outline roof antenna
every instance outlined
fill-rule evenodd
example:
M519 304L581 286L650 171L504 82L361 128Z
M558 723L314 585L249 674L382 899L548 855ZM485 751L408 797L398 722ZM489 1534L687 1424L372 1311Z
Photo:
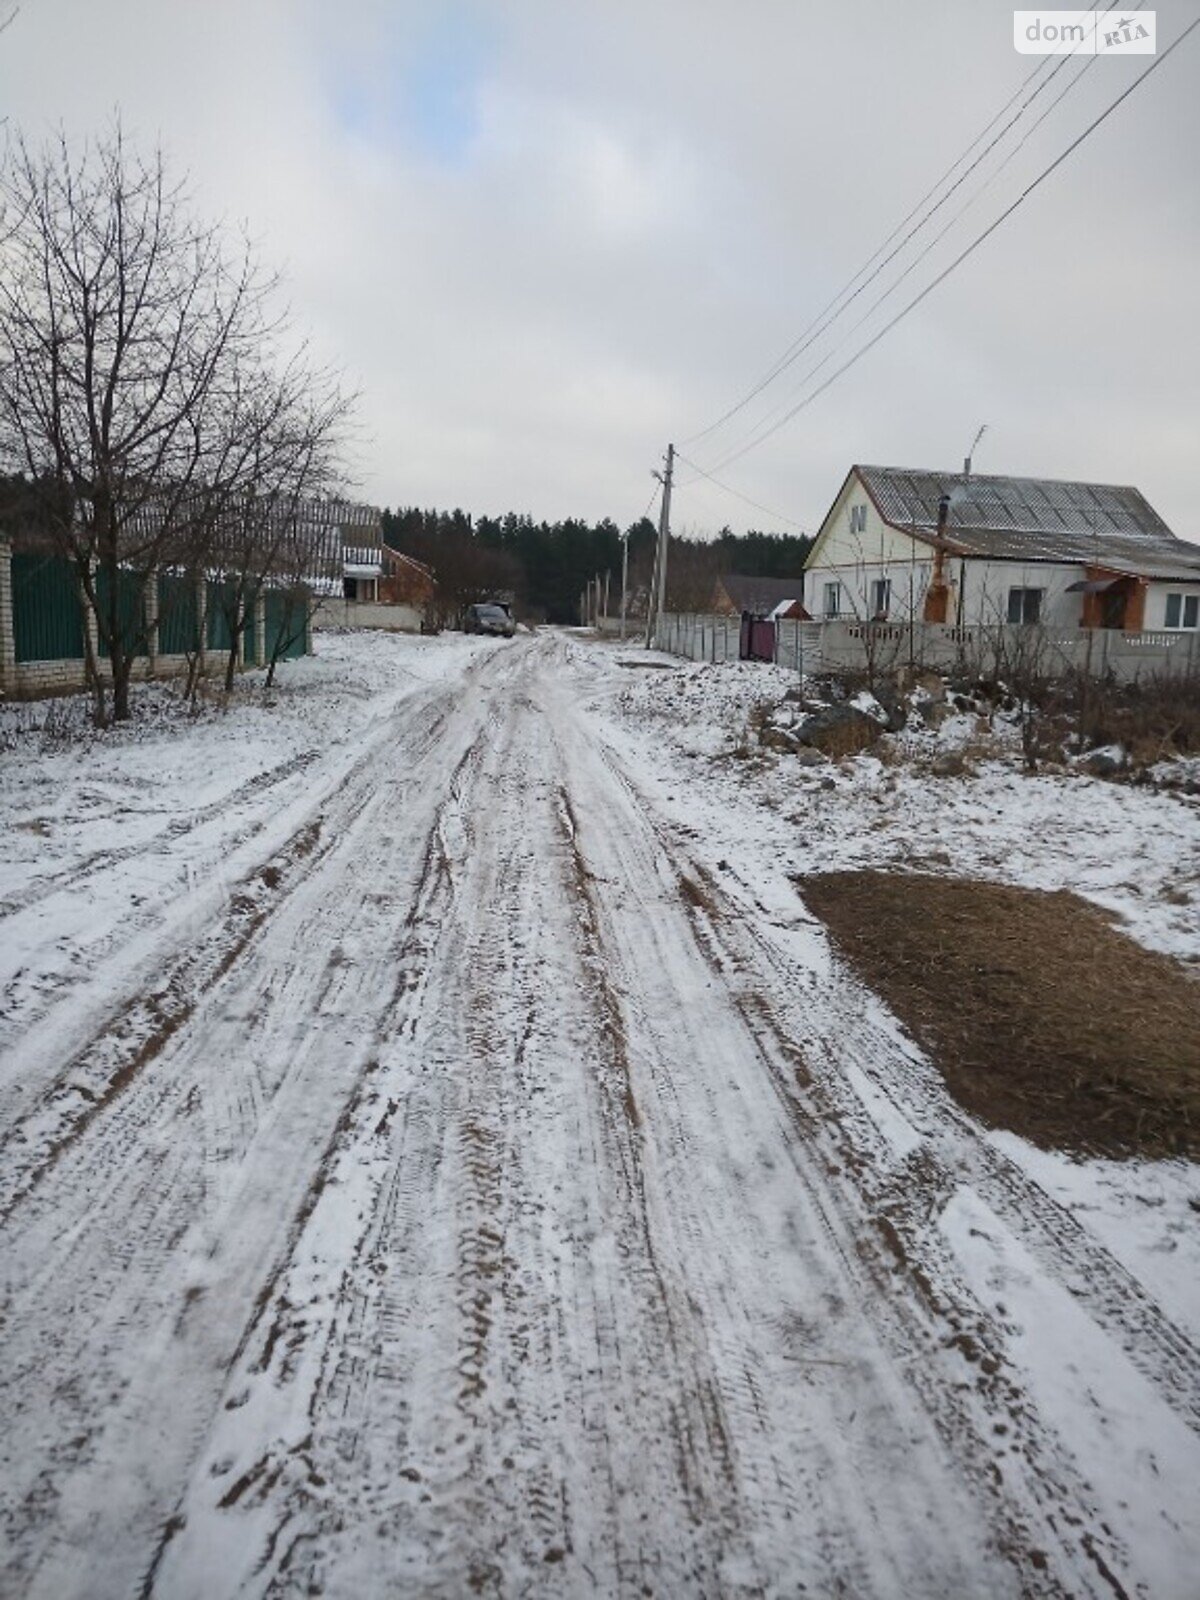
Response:
M965 480L970 478L974 453L987 430L987 423L980 426L967 456L964 461L963 475Z

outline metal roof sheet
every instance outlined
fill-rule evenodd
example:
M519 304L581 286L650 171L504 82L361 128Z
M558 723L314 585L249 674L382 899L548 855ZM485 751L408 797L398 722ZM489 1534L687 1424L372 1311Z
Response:
M997 558L1093 564L1152 577L1200 579L1200 546L1178 539L1135 487L982 475L970 475L878 466L857 466L858 473L887 522L928 536L936 532L941 496L951 497L946 537L966 553Z
M786 578L760 577L728 573L720 576L717 581L724 590L730 601L739 610L769 612L785 601L802 601L804 584L801 576Z

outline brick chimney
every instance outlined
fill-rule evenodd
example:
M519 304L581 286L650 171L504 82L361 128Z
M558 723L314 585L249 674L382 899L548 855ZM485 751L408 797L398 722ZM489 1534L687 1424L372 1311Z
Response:
M923 614L925 622L945 624L948 618L949 602L949 587L945 578L946 532L949 517L950 499L949 494L943 494L939 500L937 528L934 549L933 571L930 584L925 597Z

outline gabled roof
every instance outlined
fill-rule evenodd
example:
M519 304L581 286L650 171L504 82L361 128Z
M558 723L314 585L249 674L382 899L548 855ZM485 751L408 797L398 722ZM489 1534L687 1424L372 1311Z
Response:
M1200 580L1200 547L1177 538L1135 487L931 471L861 465L853 468L884 520L897 529L927 540L936 535L940 497L951 497L945 538L961 553L987 557L1086 564L1151 577Z
M433 572L430 567L414 558L394 549L385 543L381 548L382 559L384 563L393 573L400 567L407 567L424 577L433 580Z
M785 601L800 601L803 597L803 578L799 576L791 578L759 577L727 573L719 576L717 582L737 610L768 614Z

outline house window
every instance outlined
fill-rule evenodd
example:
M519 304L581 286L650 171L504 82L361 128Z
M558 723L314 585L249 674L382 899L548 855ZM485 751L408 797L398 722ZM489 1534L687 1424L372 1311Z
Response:
M850 510L850 516L849 531L853 534L865 533L866 527L867 507L865 503L852 506Z
M1166 598L1165 627L1169 629L1183 628L1194 629L1200 624L1200 595L1193 594L1169 593Z
M1032 588L1011 588L1008 594L1007 620L1009 624L1035 624L1040 621L1044 590Z
M886 578L873 581L871 588L871 615L873 619L881 620L886 619L890 611L891 595L891 580Z
M824 616L829 619L836 619L840 614L841 585L838 581L824 584Z

